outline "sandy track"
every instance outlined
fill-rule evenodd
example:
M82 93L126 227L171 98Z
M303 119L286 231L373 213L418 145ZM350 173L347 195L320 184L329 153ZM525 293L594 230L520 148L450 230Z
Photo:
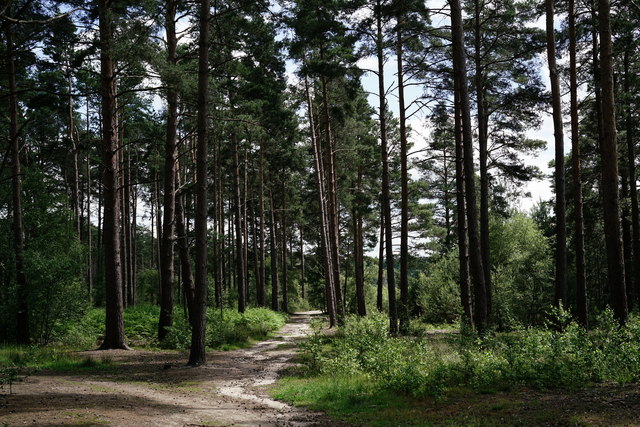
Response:
M296 313L273 339L261 342L251 348L227 352L212 352L208 354L208 365L195 368L186 367L187 354L174 352L130 351L82 352L82 356L101 358L108 357L118 362L117 369L106 372L91 372L84 374L42 373L29 377L25 382L14 385L14 394L0 396L0 425L105 425L128 426L194 426L203 425L226 426L336 426L343 425L322 415L272 400L263 389L276 380L280 371L290 364L295 352L295 340L304 337L309 330L309 319L318 313Z

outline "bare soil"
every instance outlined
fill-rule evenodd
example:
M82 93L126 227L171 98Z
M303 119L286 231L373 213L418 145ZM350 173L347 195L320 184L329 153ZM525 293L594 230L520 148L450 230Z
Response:
M0 396L0 426L29 425L53 426L64 425L171 426L331 426L342 425L321 414L290 406L271 398L263 391L278 378L278 372L291 365L296 350L295 341L304 338L309 329L309 319L318 312L296 313L273 339L261 342L250 348L224 352L209 352L207 365L194 368L185 366L188 354L174 351L130 351L118 350L81 352L78 356L113 360L116 365L114 369L102 371L62 373L58 372L40 372L13 386L13 394Z

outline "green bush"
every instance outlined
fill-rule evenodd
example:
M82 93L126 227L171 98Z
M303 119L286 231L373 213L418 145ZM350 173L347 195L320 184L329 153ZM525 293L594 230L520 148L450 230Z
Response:
M429 338L396 338L387 334L387 319L379 313L368 318L348 317L345 324L331 340L331 346L326 346L329 338L317 332L303 345L304 361L309 366L309 373L326 378L341 378L360 377L369 379L382 389L419 396L439 396L449 387L468 387L480 392L488 393L523 385L540 389L582 387L593 382L612 381L623 384L640 380L640 320L634 316L625 327L619 326L610 311L605 312L598 330L589 333L572 320L566 311L555 309L552 314L552 321L541 327L515 330L510 332L480 337L467 330L450 339L448 344ZM447 351L443 350L443 345L447 345Z

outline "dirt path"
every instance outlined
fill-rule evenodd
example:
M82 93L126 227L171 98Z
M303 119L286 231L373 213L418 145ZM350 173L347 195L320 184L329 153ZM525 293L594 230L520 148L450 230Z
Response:
M318 313L296 313L274 338L257 344L252 348L226 352L212 352L208 354L208 365L192 369L185 366L187 354L174 352L134 351L83 352L81 356L88 356L100 359L107 357L117 362L117 368L108 372L66 373L45 372L29 377L25 382L14 385L14 395L0 397L0 425L52 425L187 426L211 425L216 426L246 425L257 426L335 426L340 424L321 414L290 406L272 399L264 393L264 387L275 382L279 371L288 365L295 354L295 340L304 337L309 330L309 319Z

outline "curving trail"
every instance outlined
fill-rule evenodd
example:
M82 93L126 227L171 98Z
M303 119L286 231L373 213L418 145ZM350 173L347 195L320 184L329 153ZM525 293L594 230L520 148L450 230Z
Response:
M329 426L345 425L328 418L322 414L291 406L272 399L264 391L265 387L276 381L279 372L290 364L296 351L295 342L308 334L310 317L317 316L318 312L295 313L274 338L261 342L250 348L226 352L210 352L207 366L195 368L185 367L187 355L177 352L131 351L82 352L82 356L89 356L99 359L108 357L118 362L117 369L108 372L64 373L42 373L29 377L25 382L14 385L14 395L0 395L0 425L87 425L144 426Z

